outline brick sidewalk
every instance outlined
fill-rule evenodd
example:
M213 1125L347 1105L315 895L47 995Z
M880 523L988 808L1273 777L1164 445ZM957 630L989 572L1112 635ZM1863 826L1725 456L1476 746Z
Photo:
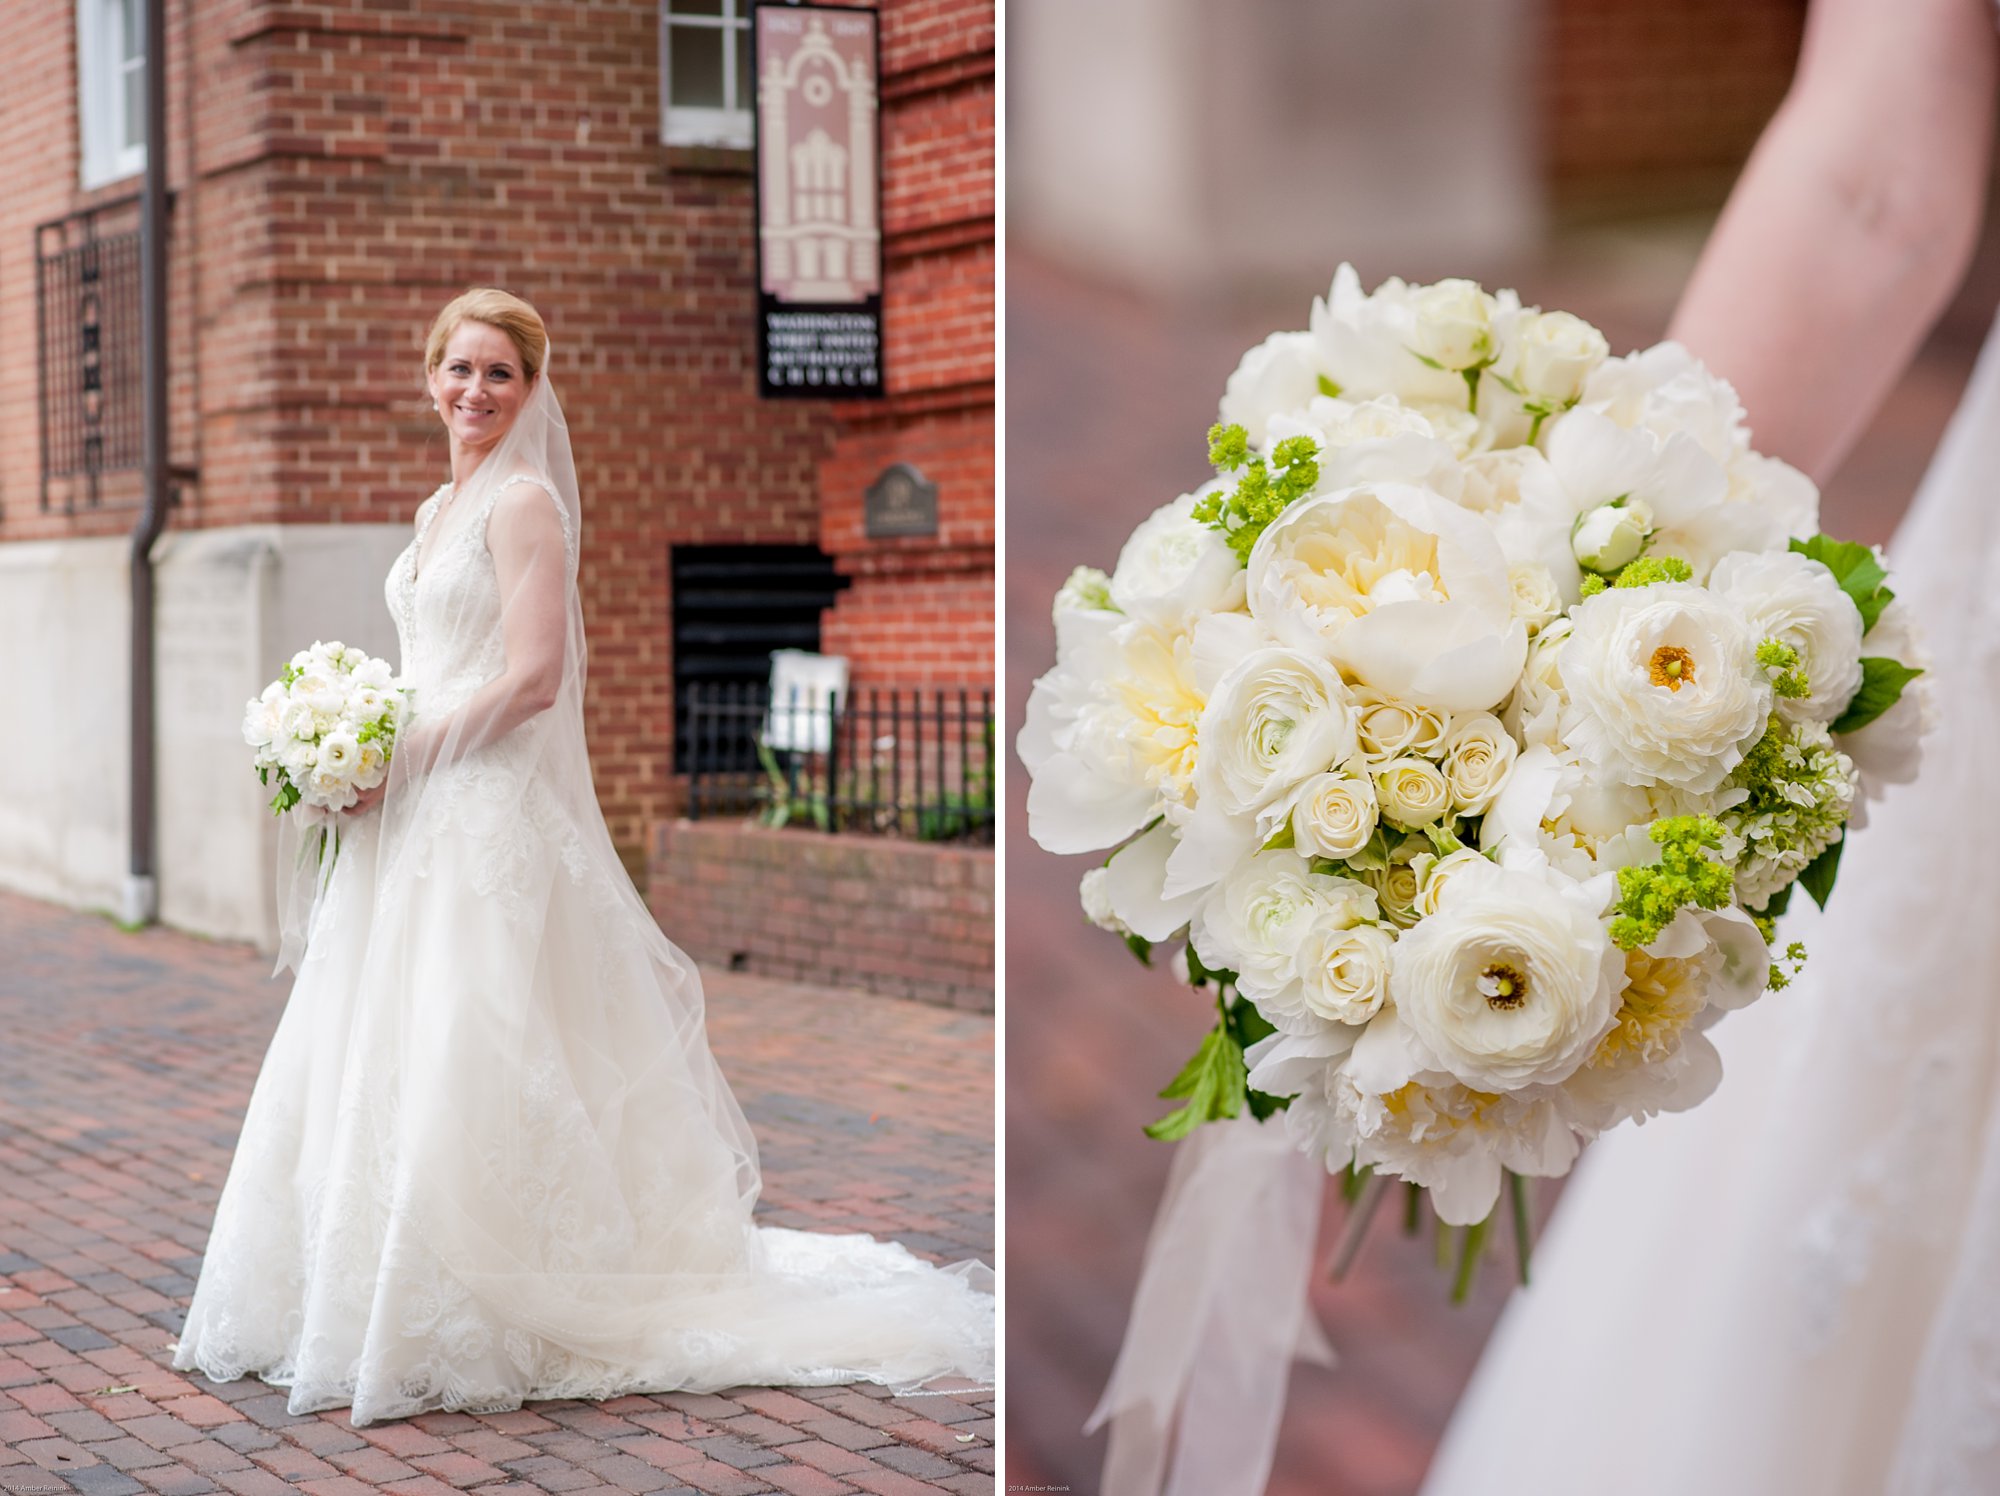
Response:
M502 1415L435 1414L353 1430L344 1411L290 1417L283 1393L252 1379L221 1387L167 1368L245 1103L286 991L265 979L266 963L248 950L159 930L124 936L104 921L0 893L0 1492L269 1496L293 1489L320 1496L655 1492L705 1496L984 1493L993 1491L993 1394L976 1391L895 1399L879 1388L734 1390L725 1396L632 1396L605 1403L547 1402ZM992 1020L889 999L720 974L707 977L713 1046L759 1138L766 1181L758 1218L768 1224L877 1233L931 1257L992 1259Z

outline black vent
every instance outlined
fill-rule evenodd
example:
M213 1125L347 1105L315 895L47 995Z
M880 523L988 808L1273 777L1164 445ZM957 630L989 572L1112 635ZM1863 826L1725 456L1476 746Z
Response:
M815 547L796 545L678 545L671 552L675 738L673 762L678 770L688 763L689 687L725 683L761 684L768 679L770 652L779 649L820 650L820 616L849 581L835 572L833 559ZM728 757L756 764L754 745L747 732Z

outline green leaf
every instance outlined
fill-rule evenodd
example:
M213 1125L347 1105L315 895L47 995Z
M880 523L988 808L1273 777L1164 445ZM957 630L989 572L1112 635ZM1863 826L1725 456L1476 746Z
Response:
M1317 376L1317 385L1320 393L1332 398L1340 398L1344 388L1338 383L1323 373Z
M1844 711L1831 725L1831 731L1837 734L1854 732L1874 721L1896 704L1908 683L1922 674L1922 670L1906 666L1893 659L1863 656L1860 662L1863 673L1862 683Z
M1855 605L1862 618L1864 635L1871 630L1894 595L1885 585L1887 575L1871 548L1858 543L1840 541L1821 533L1806 541L1791 540L1789 548L1826 566Z
M1824 909L1834 886L1842 851L1845 844L1844 838L1826 847L1799 875L1797 883L1803 886L1818 906Z
M1144 937L1132 932L1127 932L1124 937L1125 943L1142 965L1150 967L1152 943Z
M1291 819L1287 818L1263 845L1262 850L1290 849L1295 847L1295 831Z
M1196 1054L1159 1095L1165 1099L1184 1099L1184 1105L1144 1129L1147 1135L1161 1141L1177 1141L1202 1123L1237 1116L1247 1100L1247 1074L1242 1049L1226 1025L1219 1023L1204 1039Z
M1230 970L1210 967L1203 961L1190 940L1186 950L1191 985L1199 987L1213 981L1219 987L1233 984L1237 979L1237 973Z

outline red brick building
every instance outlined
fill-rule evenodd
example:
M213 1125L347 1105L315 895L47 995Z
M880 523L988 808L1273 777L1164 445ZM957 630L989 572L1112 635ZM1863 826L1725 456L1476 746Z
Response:
M175 899L224 848L185 845L212 831L186 803L195 780L241 800L242 762L225 746L241 702L298 642L287 631L386 628L378 583L418 504L447 474L447 445L422 393L421 342L430 314L466 285L499 284L529 297L547 317L585 498L584 588L592 655L587 713L599 793L620 851L641 877L648 829L674 807L674 555L702 545L817 547L848 585L824 619L820 647L851 656L856 683L986 685L992 676L994 31L993 0L886 0L879 6L886 400L760 400L756 380L754 159L749 144L748 0L441 0L168 0L173 461L186 472L161 559L161 895L166 918L227 934L256 933L221 890ZM133 57L121 0L10 0L0 21L11 91L0 146L0 339L23 354L0 363L0 623L33 617L78 639L48 670L91 681L71 715L101 746L78 757L0 765L0 882L93 903L122 810L119 635L90 623L123 605L118 557L140 485L113 429L136 397L137 308L112 297L88 315L75 276L135 222ZM891 461L911 462L939 485L936 537L869 541L860 522L862 489ZM72 477L77 440L61 409L86 316L99 318L101 477ZM105 785L105 805L70 816L89 783ZM49 579L77 566L91 578L79 590Z

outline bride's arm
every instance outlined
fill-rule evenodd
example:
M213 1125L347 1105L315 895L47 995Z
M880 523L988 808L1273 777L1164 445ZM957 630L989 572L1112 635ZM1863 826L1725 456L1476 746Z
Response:
M1749 414L1758 447L1823 479L1833 470L1901 373L1965 271L1979 230L1989 165L1999 44L1994 0L1813 0L1798 72L1786 100L1759 142L1685 293L1669 333L1735 386Z
M505 735L555 703L561 681L567 640L566 553L560 520L550 496L537 485L516 482L502 491L489 518L486 541L493 558L501 600L505 668L443 722L420 724L405 746L415 771L434 767L441 755L455 760Z

